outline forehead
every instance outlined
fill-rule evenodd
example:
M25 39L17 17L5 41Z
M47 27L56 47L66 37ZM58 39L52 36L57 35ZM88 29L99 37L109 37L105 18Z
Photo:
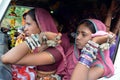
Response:
M91 30L86 26L88 25L82 24L80 26L79 24L77 31L82 31L87 32L91 32Z
M29 21L33 21L33 20L30 15L26 15L26 19L24 20Z

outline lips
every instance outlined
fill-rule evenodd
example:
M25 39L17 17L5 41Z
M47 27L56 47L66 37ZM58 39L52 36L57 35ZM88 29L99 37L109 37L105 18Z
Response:
M82 44L81 43L76 41L76 45L78 46Z
M82 44L77 40L76 40L76 44Z

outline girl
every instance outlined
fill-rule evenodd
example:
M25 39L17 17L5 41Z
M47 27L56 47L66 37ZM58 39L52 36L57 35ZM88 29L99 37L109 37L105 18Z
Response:
M109 39L108 33L104 32L106 31L106 27L105 26L101 21L94 19L85 19L80 22L78 26L75 39L75 43L68 51L66 56L67 58L67 66L65 70L63 80L70 80L70 76L71 78L71 80L96 80L101 77L105 76L109 77L113 75L114 73L113 63L112 62L109 56L109 52L106 48L105 45L104 47L102 46L100 50L99 48L100 46L98 45L103 45L105 44L101 44L107 41L105 40L108 39ZM107 43L106 45L108 45Z

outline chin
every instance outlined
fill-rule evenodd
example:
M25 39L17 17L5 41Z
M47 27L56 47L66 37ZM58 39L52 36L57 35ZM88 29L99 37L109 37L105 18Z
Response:
M80 46L76 45L76 46L78 49L82 49L83 47L84 46Z

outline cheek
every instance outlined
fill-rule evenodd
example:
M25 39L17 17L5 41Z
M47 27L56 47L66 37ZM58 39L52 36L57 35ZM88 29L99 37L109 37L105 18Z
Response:
M90 37L83 38L83 45L85 45L90 39L91 41L91 36L88 36Z
M83 40L87 43L90 39L91 40L92 37L90 36L86 38Z
M40 33L40 29L36 26L37 27L32 27L32 30L31 28L32 33L37 34L35 33Z
M29 27L27 30L27 33L31 34L35 33L35 29L33 27Z

